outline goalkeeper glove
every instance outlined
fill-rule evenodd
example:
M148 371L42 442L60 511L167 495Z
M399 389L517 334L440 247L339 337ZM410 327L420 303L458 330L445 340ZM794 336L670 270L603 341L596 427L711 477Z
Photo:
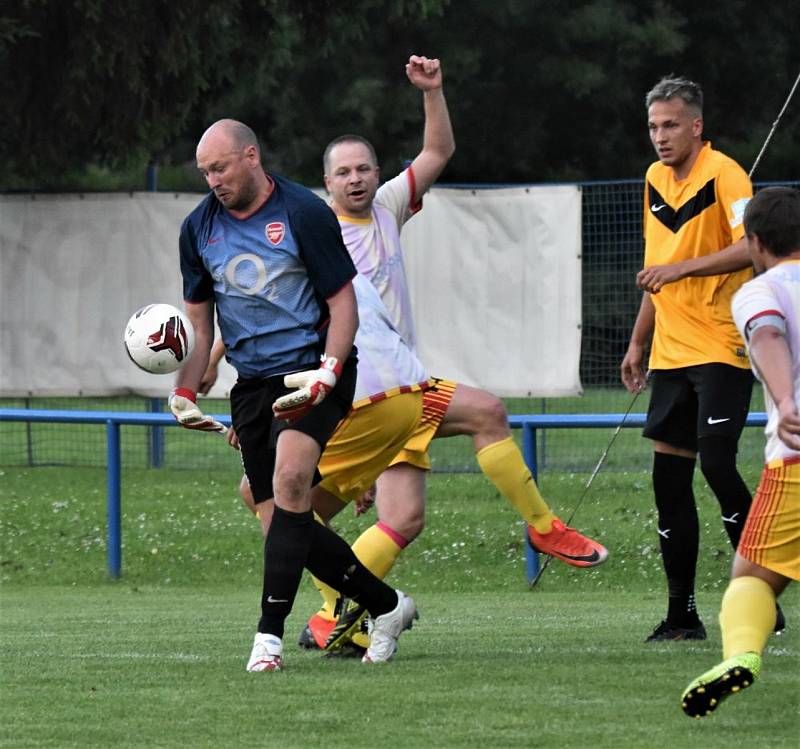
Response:
M175 388L169 397L168 401L170 409L180 424L185 428L206 431L218 432L224 435L228 431L224 425L212 418L203 414L196 404L196 393L186 388Z
M316 370L300 372L284 376L284 386L291 388L299 388L296 392L285 395L277 399L273 404L273 413L277 419L295 421L306 415L314 406L318 405L335 386L342 370L342 366L335 357L322 355L320 368Z

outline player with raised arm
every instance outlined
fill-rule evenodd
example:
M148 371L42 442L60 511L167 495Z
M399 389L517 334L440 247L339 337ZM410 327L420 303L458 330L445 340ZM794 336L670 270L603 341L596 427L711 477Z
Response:
M396 639L417 614L413 600L376 578L357 559L347 544L332 531L314 520L309 497L311 486L320 480L316 465L330 436L351 407L355 385L356 353L353 344L358 318L352 279L356 272L342 242L339 227L331 210L309 190L263 170L257 137L248 126L233 120L220 120L206 130L196 148L197 165L212 190L183 222L180 234L180 260L187 314L196 332L195 352L180 371L169 404L178 422L190 428L215 429L196 404L196 394L210 357L215 309L228 358L239 374L230 396L232 418L241 447L243 463L256 503L274 503L270 528L265 541L261 615L247 671L276 671L282 669L282 642L285 620L291 610L304 567L326 583L346 589L366 606L373 618L368 661L388 660L394 654ZM285 381L287 377L304 392L299 400Z
M763 384L767 413L765 465L733 564L732 579L724 595L720 613L724 661L694 680L682 694L682 708L687 715L699 718L710 714L725 698L751 685L760 675L762 653L776 622L776 600L791 580L800 580L800 191L775 186L759 191L746 207L744 222L752 262L761 275L743 285L733 299L733 313L736 324L746 341L754 371Z
M377 482L376 504L382 525L370 528L359 542L359 549L368 549L376 567L389 569L402 549L423 530L425 518L425 472L431 468L427 450L431 438L471 435L480 469L527 522L529 537L536 548L571 565L587 567L602 564L609 554L603 546L562 523L544 501L511 434L505 409L500 399L487 391L433 377L424 398L425 433L416 434ZM408 80L423 93L425 120L422 149L409 166L396 176L380 186L380 172L374 148L359 135L342 135L326 147L323 158L325 184L341 226L343 238L359 272L370 279L388 308L393 324L413 348L416 339L400 238L401 226L422 208L422 196L438 178L456 148L443 88L442 68L439 60L413 55L405 66Z

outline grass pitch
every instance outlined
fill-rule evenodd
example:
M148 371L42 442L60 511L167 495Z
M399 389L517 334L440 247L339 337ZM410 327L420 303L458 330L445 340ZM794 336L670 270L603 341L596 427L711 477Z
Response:
M700 482L697 487L702 533L697 605L710 633L706 642L645 645L641 642L664 614L665 601L648 475L641 473L599 475L574 524L604 541L612 553L608 563L594 570L577 570L553 561L536 591L525 584L522 528L515 515L481 476L432 476L429 486L428 528L407 550L392 574L392 582L415 596L423 618L401 638L398 659L386 667L366 667L356 661L332 661L294 647L295 637L319 600L306 582L287 625L285 673L248 675L244 670L258 616L262 546L256 524L238 504L236 467L229 472L125 471L123 483L123 579L111 582L105 572L105 472L99 469L4 469L0 476L0 670L0 745L12 747L368 747L392 744L407 747L730 747L733 736L742 747L796 748L800 725L800 596L795 586L781 599L789 621L788 633L770 640L760 681L701 722L685 718L678 703L684 685L721 658L717 613L731 557L714 502ZM557 512L567 517L587 477L546 474L541 485ZM344 536L352 538L374 518L356 520L346 510L336 524ZM751 487L758 473L755 465L744 472Z

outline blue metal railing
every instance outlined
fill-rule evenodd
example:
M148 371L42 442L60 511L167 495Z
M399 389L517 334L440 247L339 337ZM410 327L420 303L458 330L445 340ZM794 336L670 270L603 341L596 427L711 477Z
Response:
M121 450L120 425L162 426L179 426L170 413L62 410L45 410L0 408L0 421L105 424L107 433L107 561L109 574L113 578L120 578L122 565L121 550ZM538 414L509 416L509 427L522 429L523 455L534 478L538 478L536 429L643 427L645 419L644 413L608 413L604 414ZM526 572L529 583L539 572L538 553L530 544L526 530ZM765 426L766 413L755 412L748 415L747 426ZM212 415L216 419L229 426L231 422L229 415Z

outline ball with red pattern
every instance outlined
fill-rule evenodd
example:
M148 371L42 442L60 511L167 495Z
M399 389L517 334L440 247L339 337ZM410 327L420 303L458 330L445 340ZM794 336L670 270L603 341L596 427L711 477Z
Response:
M194 346L194 330L187 317L175 307L168 304L159 303L147 305L133 314L126 325L124 337L125 348L132 361L142 370L155 374L167 374L175 371L184 364L191 354Z

